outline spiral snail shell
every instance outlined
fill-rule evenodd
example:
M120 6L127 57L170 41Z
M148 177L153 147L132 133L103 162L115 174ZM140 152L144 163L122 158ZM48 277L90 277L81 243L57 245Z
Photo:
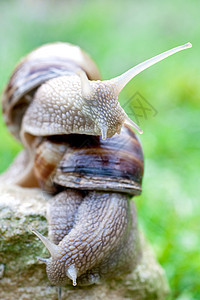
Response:
M22 60L13 73L3 95L3 115L6 123L12 134L23 143L26 149L19 157L7 173L2 176L8 179L13 174L17 175L13 182L22 186L38 186L53 195L48 204L47 215L49 226L49 240L36 231L32 230L41 240L48 249L51 255L50 259L40 259L46 263L47 274L51 283L56 285L71 284L88 285L109 278L117 278L132 271L137 264L142 254L138 237L136 210L133 202L129 201L131 196L140 194L143 171L143 156L141 146L133 131L128 125L134 126L141 134L142 130L130 120L118 102L118 95L125 85L136 75L145 69L168 56L181 50L191 47L190 43L172 49L142 63L119 76L110 80L100 81L99 72L94 62L79 47L65 43L56 43L43 46L34 51Z

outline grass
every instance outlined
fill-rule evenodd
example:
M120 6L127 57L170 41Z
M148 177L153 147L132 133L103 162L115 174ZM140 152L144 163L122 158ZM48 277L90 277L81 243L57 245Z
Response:
M147 101L147 107L154 106L145 118L136 116L140 126L145 132L140 138L143 145L145 160L145 169L142 196L135 198L138 210L139 222L153 246L159 261L165 269L169 280L172 293L169 299L186 300L200 300L200 242L199 233L200 225L199 221L200 203L199 199L200 189L199 171L200 167L200 138L199 107L200 83L199 62L200 40L199 1L174 0L162 1L154 0L150 2L140 1L66 1L0 1L0 91L4 87L15 65L22 56L43 43L57 41L68 41L79 45L92 56L99 66L104 79L110 78L119 74L136 64L161 52L189 41L193 43L193 48L175 55L146 71L129 83L120 96L120 101L128 113L129 108L124 104L132 97L132 108L136 114L142 113L134 107L139 101L132 96L138 92L141 101ZM0 116L0 171L5 170L21 147L10 135ZM157 113L154 117L154 108Z

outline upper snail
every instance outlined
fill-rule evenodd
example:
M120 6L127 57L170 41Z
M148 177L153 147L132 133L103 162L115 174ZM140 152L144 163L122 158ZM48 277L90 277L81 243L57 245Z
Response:
M55 66L50 69L47 78L44 78L42 84L35 93L33 99L29 100L28 97L32 97L31 93L27 96L27 91L31 90L29 86L24 88L21 81L19 80L20 89L18 88L16 93L13 92L12 85L12 81L4 93L3 100L3 105L4 115L7 125L10 126L11 131L14 131L11 119L16 123L16 112L11 118L10 113L11 109L8 108L6 102L10 103L9 98L9 93L14 97L20 99L15 94L26 94L26 101L23 100L23 104L19 114L22 114L25 101L26 103L26 112L22 120L22 126L18 135L25 145L30 145L32 141L32 137L75 133L102 136L103 139L112 137L116 132L119 134L123 123L128 124L136 128L139 133L143 132L127 115L118 102L118 96L120 92L132 78L147 68L167 57L179 51L192 47L192 43L187 44L174 48L141 63L119 76L110 80L101 81L95 79L100 78L99 75L91 76L93 80L89 80L88 71L86 67L82 67L80 62L71 72L60 69L54 72ZM20 64L11 78L14 83L16 89L15 77L19 77L17 71L22 68ZM45 57L45 51L41 52L49 45L46 45L34 51L44 55ZM30 79L28 84L32 84L33 81L29 73ZM32 59L34 55L27 56L27 60ZM28 107L27 102L31 102ZM38 87L35 83L34 88ZM53 72L58 74L52 75ZM33 87L31 92L35 90ZM11 104L13 110L14 105Z

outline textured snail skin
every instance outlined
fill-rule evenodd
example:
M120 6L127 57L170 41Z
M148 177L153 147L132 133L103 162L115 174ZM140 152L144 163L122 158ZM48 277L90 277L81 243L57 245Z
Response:
M77 210L83 200L84 196L80 191L76 190L68 189L68 190L61 192L52 198L48 203L47 208L48 230L48 235L51 241L55 243L55 244L59 244L62 240L70 231L73 227Z
M76 74L71 76L62 76L50 80L39 88L29 106L23 119L21 136L24 141L23 135L29 134L35 136L46 136L75 133L101 136L104 125L107 129L107 138L112 137L117 132L119 133L126 116L118 101L118 99L114 91L113 87L99 81L91 81L90 84L92 91L89 99L84 98L82 94L80 77Z
M86 196L77 191L69 189L60 193L53 198L49 204L48 215L50 234L51 239L58 244L56 254L47 261L47 275L52 284L59 285L70 284L68 270L72 269L76 270L77 281L78 285L87 285L92 284L99 280L104 280L107 278L114 278L130 272L139 260L140 254L136 221L136 212L133 202L130 206L128 195L117 193L89 192Z

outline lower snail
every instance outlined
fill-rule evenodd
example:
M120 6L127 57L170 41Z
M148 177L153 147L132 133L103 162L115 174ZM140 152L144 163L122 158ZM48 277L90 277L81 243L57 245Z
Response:
M3 94L3 115L6 123L12 134L23 143L26 149L19 156L7 172L0 177L4 180L28 187L40 186L47 193L52 193L52 197L48 204L47 215L49 226L49 240L34 229L32 231L40 238L51 254L50 259L40 259L46 263L47 275L52 284L60 286L64 284L83 285L89 285L102 280L119 277L131 272L139 262L142 253L138 236L136 213L134 203L129 200L131 196L140 194L143 171L143 156L141 146L130 126L135 127L141 134L142 130L125 114L118 101L118 95L125 85L136 75L145 69L168 56L181 50L191 47L190 43L172 49L142 63L119 76L110 80L100 81L99 72L94 62L79 47L65 43L47 44L37 49L24 58L16 68ZM13 179L13 173L17 179Z
M56 285L69 284L71 279L74 285L88 285L110 278L116 278L131 272L138 263L141 253L138 237L136 212L134 204L129 197L140 193L143 170L143 157L140 144L132 130L127 127L123 127L120 136L116 135L106 141L99 137L80 135L71 135L63 137L52 137L45 140L38 146L35 157L34 170L44 190L50 191L50 177L54 184L53 189L56 194L48 203L47 217L49 225L49 241L34 229L33 232L40 238L51 254L51 258L43 260L46 264L48 277L51 282ZM56 159L56 155L61 162L55 164Z

